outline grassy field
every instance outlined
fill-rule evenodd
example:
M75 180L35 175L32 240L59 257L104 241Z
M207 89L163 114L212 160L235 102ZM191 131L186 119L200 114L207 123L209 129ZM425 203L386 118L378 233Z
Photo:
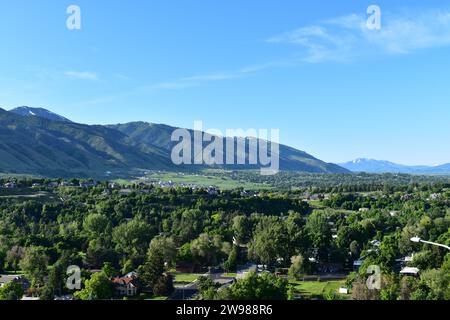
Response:
M310 200L308 201L307 201L310 206L314 208L318 208L319 209L327 207L319 200Z
M4 271L0 273L3 275L16 275L18 276L23 275L26 273L20 270L12 271L8 271L4 270Z
M46 202L58 202L59 198L55 194L43 191L35 191L29 188L23 189L0 189L0 198L9 198L18 199L23 201L30 200L34 200Z
M272 187L268 185L260 183L254 183L246 181L234 180L227 176L209 175L207 171L201 174L187 173L151 173L146 175L146 179L151 182L157 182L161 181L166 182L171 181L175 184L191 184L199 186L206 187L213 186L223 190L229 190L239 188L243 188L247 190L254 190L269 189Z
M177 286L182 286L186 285L195 281L200 277L202 276L202 274L192 273L175 273L171 274L175 277L174 281L174 285Z
M322 282L316 281L304 281L306 282L298 281L291 281L291 284L294 285L295 291L300 294L306 298L319 298L319 299L323 298L324 294L331 292L337 294L342 298L348 298L348 296L339 294L339 288L345 287L345 281L326 281Z
M237 273L226 273L222 275L224 276L222 277L235 278L237 277Z
M155 296L157 297L153 297L147 300L158 301L163 301L168 299L168 297L166 296Z

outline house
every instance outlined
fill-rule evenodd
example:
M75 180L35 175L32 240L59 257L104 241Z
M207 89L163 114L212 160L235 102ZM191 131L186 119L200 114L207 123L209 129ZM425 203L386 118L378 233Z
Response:
M116 292L117 295L122 296L126 296L131 297L136 296L138 292L137 275L136 273L130 273L122 277L117 277L113 279L114 288Z
M414 257L414 254L410 255L412 256L408 256L398 259L396 259L396 263L397 262L405 264L413 261Z
M405 268L408 264L412 262L414 258L414 254L410 255L412 256L408 256L400 258L395 260L394 268L393 268L395 272L399 272Z
M16 183L14 182L9 182L5 184L4 183L4 188L9 189L15 189L16 187Z
M314 194L310 196L309 199L309 200L314 201L320 201L324 200L325 196L322 194Z
M341 294L348 295L349 293L349 289L347 288L342 287L340 288L339 289L339 294Z
M402 196L401 199L403 201L408 201L413 199L415 197L411 194L406 194Z
M381 241L377 240L373 240L370 242L372 246L376 247L380 247L381 243Z
M59 183L55 181L48 183L48 187L53 188L55 188L59 186Z
M420 271L418 268L412 267L404 267L400 272L400 274L408 276L418 276Z
M261 195L258 192L254 191L249 191L245 190L241 192L241 196L244 197L258 197Z
M360 260L355 260L353 263L353 269L356 273L358 271L364 262L364 260L362 259L358 259Z
M119 195L123 196L127 196L131 194L134 191L131 189L123 189L119 190Z
M108 187L111 189L119 189L120 187L117 183L113 182L109 183Z
M97 182L95 181L84 181L79 183L79 187L84 188L89 188L97 186Z
M212 196L216 196L220 193L219 192L215 187L209 186L211 187L207 188L207 191L208 195Z
M398 211L392 211L389 213L391 217L395 217L399 215L400 212Z
M170 188L174 187L174 185L173 180L172 182L171 180L167 182L163 181L159 181L158 185L160 186L158 187L165 188Z
M437 200L441 198L441 195L437 193L433 193L435 194L431 194L429 200Z

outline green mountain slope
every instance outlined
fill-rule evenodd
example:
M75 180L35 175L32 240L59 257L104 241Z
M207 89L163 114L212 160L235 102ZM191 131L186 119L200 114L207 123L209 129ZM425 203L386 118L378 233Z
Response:
M134 140L166 150L169 157L172 147L178 143L170 141L172 133L176 128L160 124L154 124L142 122L133 122L131 123L122 124L107 126L110 128L117 129ZM297 171L312 173L350 173L346 169L342 168L337 165L326 163L306 153L284 145L280 145L280 170ZM244 167L240 166L227 166L228 168L241 169L258 169L259 166L244 165ZM189 130L192 136L193 138L193 131ZM248 147L246 157L248 160ZM247 146L249 141L247 138ZM205 142L204 146L208 145Z
M172 147L178 142L171 142L171 134L176 128L165 125L151 124L142 122L105 126L93 126L75 123L44 109L39 109L39 114L33 111L38 109L26 108L10 112L0 109L0 172L9 173L34 174L49 176L67 177L72 176L87 177L91 176L95 177L104 176L108 171L114 174L126 174L138 170L156 170L179 171L185 169L189 170L206 168L206 166L177 166L172 163L171 158ZM280 144L280 169L285 170L315 173L347 173L348 171L336 165L328 164L313 157L306 153ZM245 165L241 166L226 166L227 169L259 169L259 166ZM246 153L248 157L248 147Z
M119 131L102 126L94 126L56 121L38 117L25 117L0 109L0 172L10 172L39 174L49 176L64 176L77 175L86 176L103 174L107 171L126 170L133 168L168 168L167 160L162 151L150 146L137 143Z

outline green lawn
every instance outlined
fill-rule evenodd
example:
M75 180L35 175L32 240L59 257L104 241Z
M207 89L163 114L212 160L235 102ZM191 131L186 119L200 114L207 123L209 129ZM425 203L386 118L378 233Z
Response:
M20 270L13 271L9 271L3 270L5 271L1 272L1 274L6 275L23 275L26 273Z
M187 284L191 283L195 281L200 277L202 276L202 274L192 273L174 273L175 279L174 281L175 285L178 284L180 285Z
M148 299L148 300L159 301L167 300L169 298L166 296L157 296L155 297L150 298L152 299Z
M146 178L153 182L165 181L166 182L171 181L176 184L193 184L204 187L214 186L218 188L224 190L229 190L239 188L243 188L249 190L271 189L272 188L268 185L260 183L254 183L246 181L234 180L224 174L223 176L210 174L209 176L207 172L197 174L181 173L172 173L169 172L165 173L151 173L146 176Z
M223 274L223 277L235 278L237 277L237 273L227 273Z
M314 208L325 208L325 207L322 201L318 200L310 200L308 201L307 201L310 205L311 206Z
M339 288L345 287L345 281L326 281L322 282L316 281L304 281L306 282L298 281L291 281L291 284L294 285L295 291L300 294L306 298L323 298L323 295L329 292L332 292L342 297L349 297L346 295L339 295Z

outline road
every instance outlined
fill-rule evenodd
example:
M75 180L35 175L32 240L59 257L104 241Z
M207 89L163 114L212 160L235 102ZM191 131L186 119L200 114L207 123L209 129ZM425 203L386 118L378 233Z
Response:
M190 283L185 286L177 288L174 293L170 298L170 300L190 300L196 296L199 293L197 283L198 285L198 280ZM234 281L234 278L224 277L222 271L214 271L210 273L206 273L202 276L212 278L216 283L220 283L222 285L226 285Z

